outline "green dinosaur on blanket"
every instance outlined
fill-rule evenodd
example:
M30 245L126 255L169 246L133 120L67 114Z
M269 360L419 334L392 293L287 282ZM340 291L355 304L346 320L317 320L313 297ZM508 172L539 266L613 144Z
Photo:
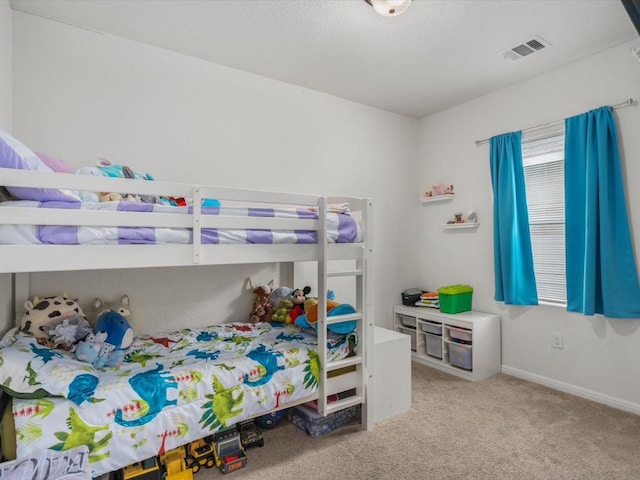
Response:
M226 427L229 420L243 412L242 405L244 401L244 393L239 386L227 389L218 379L215 375L212 375L213 381L214 393L205 395L209 400L202 407L205 411L202 415L200 422L203 428L208 427L211 431L221 426ZM240 392L236 399L233 397L236 392Z
M142 367L146 367L147 362L156 358L161 358L163 355L148 353L144 353L140 351L136 351L125 354L124 358L125 362L132 363L139 363Z
M113 434L109 432L96 442L96 436L97 432L110 429L107 425L99 427L94 427L90 426L84 422L73 408L69 408L69 416L66 423L71 432L55 432L54 434L61 442L50 447L51 449L59 451L67 450L82 445L86 445L89 449L89 462L92 463L101 461L110 456L110 452L106 452L101 454L96 453L107 445Z
M31 365L31 361L29 361L26 367L27 376L26 374L24 378L25 379L27 379L30 386L33 386L41 384L41 382L38 382L37 379L38 374L37 373L32 367Z
M311 389L317 385L320 374L320 363L318 353L311 350L307 353L309 354L309 359L304 369L305 374L304 379L304 384L307 389Z

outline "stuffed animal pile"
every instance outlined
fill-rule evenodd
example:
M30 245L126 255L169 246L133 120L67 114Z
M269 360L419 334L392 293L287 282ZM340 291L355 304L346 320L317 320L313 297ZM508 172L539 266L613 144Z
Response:
M319 302L317 298L307 298L304 304L304 313L296 318L295 324L304 328L309 328L317 331L318 311ZM356 313L356 309L349 304L342 304L336 301L334 292L330 290L327 295L327 317L331 317ZM355 331L357 325L355 320L349 320L344 322L334 323L327 326L328 330L335 333L342 334L346 334Z
M98 312L93 329L77 300L70 298L66 294L59 296L34 297L33 301L28 301L24 303L25 311L19 329L33 335L41 345L73 352L78 360L89 363L98 368L114 366L120 364L124 358L124 350L132 344L134 333L128 319L131 314L129 307L129 297L125 295L116 304L107 304L99 299L94 299L94 308Z
M95 368L111 367L122 363L124 358L124 350L130 346L133 341L134 333L128 319L131 314L129 307L129 297L125 294L118 303L108 305L99 298L94 299L93 303L95 310L99 312L96 318L92 333L79 343L76 350L76 358L82 361L93 364Z

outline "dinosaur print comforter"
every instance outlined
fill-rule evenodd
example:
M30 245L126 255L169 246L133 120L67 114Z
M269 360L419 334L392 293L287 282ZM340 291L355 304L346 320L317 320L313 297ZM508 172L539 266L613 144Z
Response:
M76 360L73 354L40 346L31 335L19 332L12 342L0 349L0 384L14 397L12 403L18 459L41 449L67 450L83 444L89 446L89 461L94 476L109 472L211 434L219 429L304 399L317 391L319 367L316 336L293 326L277 327L262 324L229 324L137 337L125 354L125 361L121 366L96 370L92 365ZM328 341L330 361L348 356L355 348L355 335L332 335Z

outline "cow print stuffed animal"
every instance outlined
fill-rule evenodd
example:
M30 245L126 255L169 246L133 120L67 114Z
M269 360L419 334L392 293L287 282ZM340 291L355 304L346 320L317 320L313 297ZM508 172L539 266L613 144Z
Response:
M20 330L32 333L37 339L48 339L49 336L47 327L54 322L59 323L66 319L70 319L80 317L86 321L86 317L77 301L64 294L63 296L34 297L33 301L26 301L24 305L25 313L21 321Z

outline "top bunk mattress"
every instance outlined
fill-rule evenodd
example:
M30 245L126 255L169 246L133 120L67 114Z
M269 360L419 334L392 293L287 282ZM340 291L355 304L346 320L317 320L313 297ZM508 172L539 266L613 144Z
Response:
M0 245L70 245L193 244L193 228L137 226L55 225L1 224L0 229ZM200 228L200 243L205 244L315 244L318 240L318 230L303 228L276 229L272 228L205 228ZM135 212L151 214L193 215L193 208L189 206L178 206L124 201L116 202L77 202L20 200L1 202L0 208L17 207L28 209L51 209L93 211L97 216L102 212ZM308 220L319 220L318 212L312 208L300 207L281 207L277 208L255 207L217 206L201 208L201 215L219 217ZM356 243L361 241L361 231L357 220L351 216L347 205L339 205L328 209L326 220L327 243Z

